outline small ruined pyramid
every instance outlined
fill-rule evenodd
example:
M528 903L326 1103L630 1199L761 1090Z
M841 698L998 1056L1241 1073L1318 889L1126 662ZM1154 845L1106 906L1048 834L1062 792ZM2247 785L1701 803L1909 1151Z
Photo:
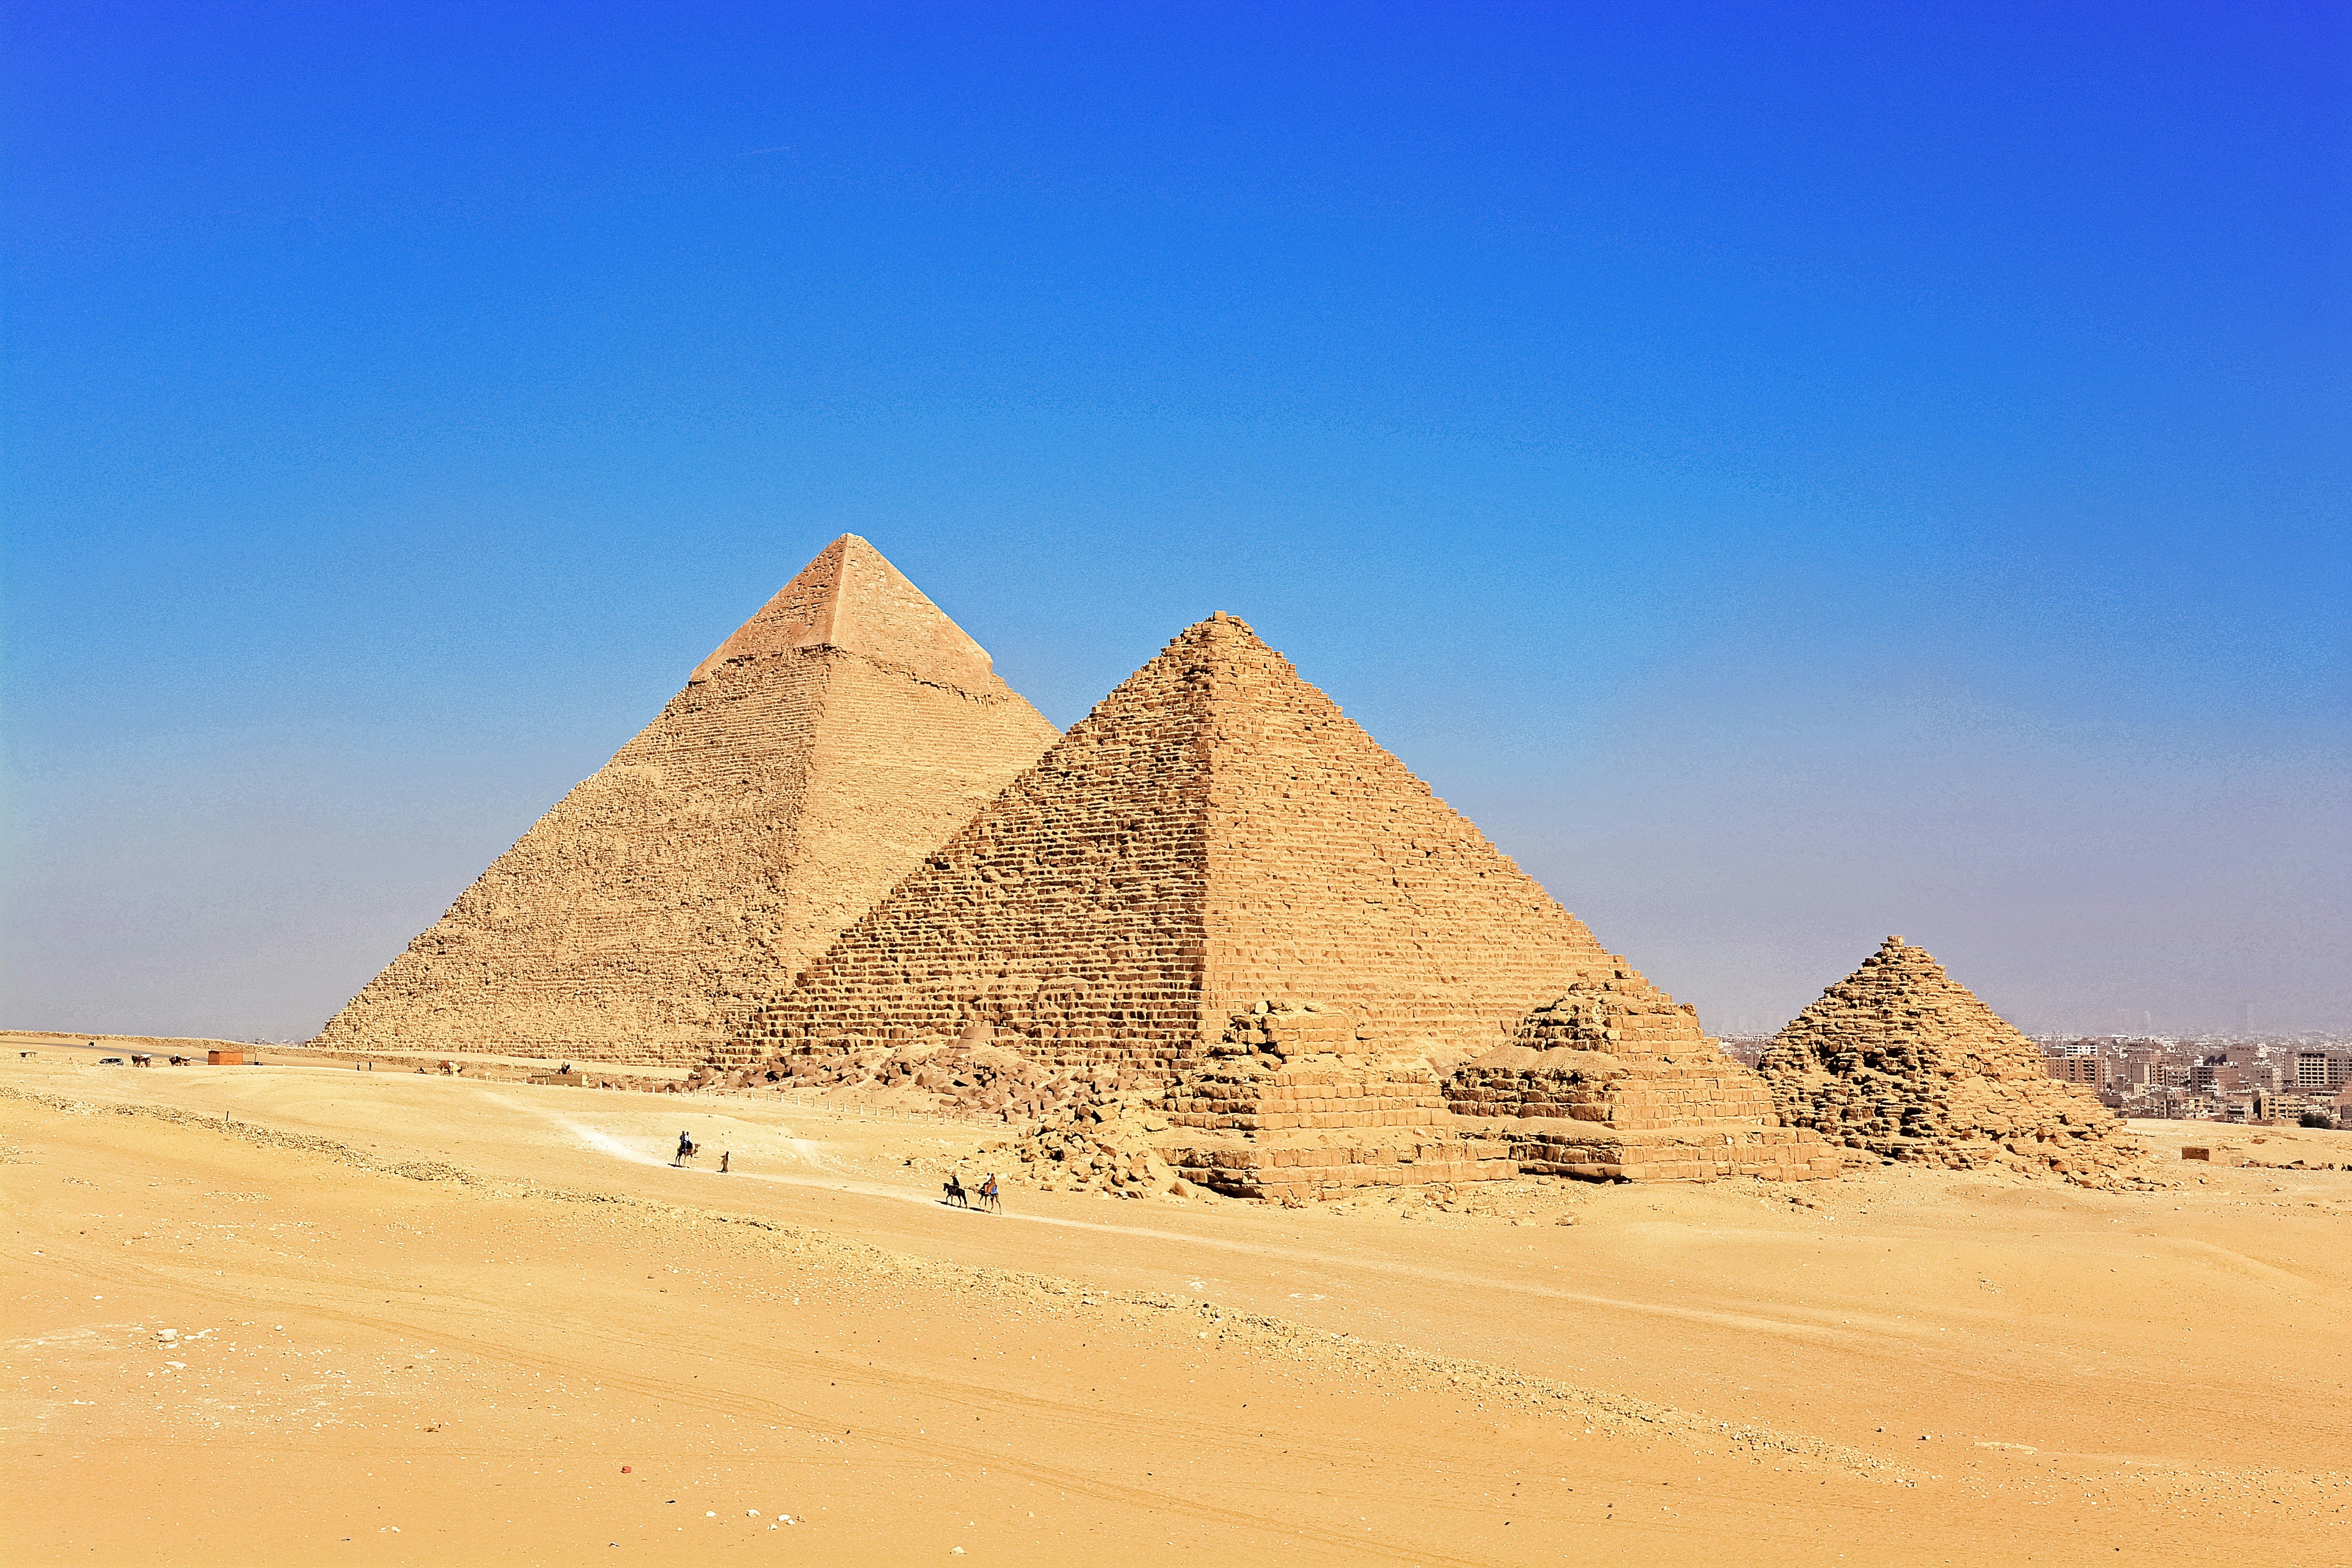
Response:
M451 1049L607 1061L698 1063L727 1037L730 1016L784 983L1055 740L1057 731L993 673L988 655L860 537L841 535L706 659L653 722L545 816L324 1028L317 1043L338 1047Z
M1519 1173L1511 1142L1490 1128L1474 1128L1449 1114L1438 1077L1426 1058L1381 1051L1350 1015L1310 1001L1281 1005L1266 1003L1233 1017L1205 1054L1180 1062L1162 1091L1143 1103L1163 1126L1154 1150L1177 1174L1201 1187L1234 1196L1294 1202L1335 1196L1352 1187L1504 1180Z
M1803 1181L1835 1176L1842 1166L1836 1152L1811 1130L1783 1121L1764 1082L1701 1033L1695 1009L1657 989L1619 955L1603 966L1580 973L1559 997L1527 1013L1510 1043L1458 1067L1448 1080L1448 1106L1460 1116L1502 1118L1522 1173L1612 1180L1707 1180L1736 1175Z
M1169 1090L1165 1104L1207 1131L1251 1135L1252 1151L1222 1150L1225 1165L1261 1167L1228 1190L1268 1190L1261 1133L1334 1132L1353 1126L1444 1122L1444 1138L1465 1136L1429 1069L1507 1045L1529 1012L1590 977L1624 973L1585 928L1242 623L1222 613L1184 631L835 942L798 986L753 1013L728 1055L734 1062L780 1061L780 1078L844 1057L945 1047L982 1038L1041 1062L1147 1077ZM1267 1034L1264 1020L1314 1012L1348 1022L1312 1073ZM1789 1142L1754 1079L1700 1037L1695 1018L1680 1010L1687 1053L1755 1089L1745 1113ZM1395 1176L1402 1155L1387 1146L1323 1151L1334 1184ZM1416 1060L1423 1064L1412 1083L1351 1065ZM1202 1104L1238 1097L1254 1108L1210 1117ZM1507 1166L1474 1151L1437 1164ZM1234 1060L1265 1047L1264 1071ZM1472 1130L1496 1140L1511 1130L1488 1121Z
M2097 1175L2140 1156L2119 1122L2088 1090L2051 1079L2035 1045L1943 971L1927 952L1893 935L1854 972L1828 990L1774 1037L1759 1064L1785 1121L1812 1129L1854 1153L1955 1168L2001 1168L2079 1178Z

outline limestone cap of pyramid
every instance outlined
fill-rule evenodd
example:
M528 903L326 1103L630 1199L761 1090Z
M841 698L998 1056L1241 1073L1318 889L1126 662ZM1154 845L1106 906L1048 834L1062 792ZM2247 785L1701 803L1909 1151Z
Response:
M986 652L864 538L846 532L835 539L694 670L689 684L797 650L827 647L910 670L922 679L972 692L1007 691Z

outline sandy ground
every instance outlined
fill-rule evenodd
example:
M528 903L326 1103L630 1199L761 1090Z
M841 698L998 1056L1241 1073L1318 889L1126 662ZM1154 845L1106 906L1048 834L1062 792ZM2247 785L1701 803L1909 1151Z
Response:
M446 1061L479 1076L511 1080L552 1070L564 1064L541 1058L478 1052L440 1051L384 1051L362 1054L320 1050L307 1045L264 1044L196 1037L170 1037L58 1033L49 1031L0 1030L0 1057L31 1055L80 1060L126 1053L184 1054L202 1060L211 1049L236 1049L245 1055L245 1065L319 1066L349 1068L364 1060L372 1070L396 1071L436 1070ZM648 1064L613 1065L572 1063L584 1078L609 1077L646 1083L681 1082L690 1077L692 1068Z
M2146 1133L2166 1190L2125 1195L1889 1168L1830 1184L1543 1188L1510 1219L1382 1200L1310 1209L1018 1192L997 1216L941 1208L928 1166L987 1136L975 1128L706 1097L679 1099L315 1068L110 1068L58 1052L0 1061L7 1236L4 1559L8 1563L588 1563L660 1552L803 1562L1201 1563L2325 1563L2352 1560L2352 1357L2345 1352L2352 1173L2184 1163L2182 1142L2223 1145L2224 1158L2352 1166L2352 1135L2160 1124ZM706 1147L697 1169L667 1163L682 1128Z

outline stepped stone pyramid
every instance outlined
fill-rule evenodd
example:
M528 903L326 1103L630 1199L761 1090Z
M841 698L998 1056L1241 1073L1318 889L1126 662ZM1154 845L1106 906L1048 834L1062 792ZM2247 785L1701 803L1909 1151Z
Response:
M1163 1095L1150 1103L1173 1127L1160 1142L1174 1172L1198 1185L1234 1196L1287 1201L1333 1196L1349 1188L1505 1179L1519 1173L1508 1142L1472 1134L1448 1111L1438 1079L1425 1058L1405 1058L1374 1049L1352 1017L1312 1002L1287 1006L1265 1004L1233 1018L1205 1056L1181 1063Z
M1056 740L1057 731L993 673L988 655L862 539L843 534L707 658L653 722L545 816L324 1028L318 1043L337 1047L415 1047L610 1061L699 1063L726 1040L730 1018L814 961L837 934Z
M1164 1085L1180 1130L1188 1125L1230 1191L1278 1185L1274 1149L1324 1147L1325 1185L1357 1183L1370 1167L1424 1163L1395 1153L1406 1127L1470 1147L1433 1154L1426 1165L1512 1173L1485 1145L1516 1128L1465 1122L1444 1105L1431 1060L1449 1063L1508 1044L1532 1008L1622 968L1582 925L1265 645L1243 622L1222 614L1188 628L837 940L796 988L752 1014L727 1058L736 1065L780 1060L778 1077L842 1058L981 1039L1063 1067L1144 1073ZM1704 1040L1687 1014L1686 1058L1750 1089L1736 1118L1757 1145L1798 1138L1777 1125L1759 1085ZM1310 1052L1268 1045L1249 1022L1318 1011L1345 1015L1345 1033ZM1329 1103L1290 1111L1293 1101L1412 1100L1374 1108L1415 1118L1351 1124ZM1302 1136L1372 1125L1391 1130L1372 1148ZM1185 1123L1192 1101L1233 1101L1222 1122ZM1638 1160L1605 1173L1657 1174Z
M2098 1175L2141 1156L2120 1123L2088 1089L2050 1079L2038 1047L1946 973L1927 952L1892 935L1855 972L1830 988L1776 1037L1759 1063L1784 1119L1862 1154L1956 1168L2001 1168L2080 1179Z
M1510 1044L1460 1066L1448 1081L1448 1104L1459 1116L1507 1118L1505 1132L1523 1173L1618 1180L1707 1180L1743 1174L1801 1181L1835 1176L1843 1166L1836 1152L1811 1129L1784 1123L1764 1082L1701 1033L1695 1009L1658 990L1617 955L1601 967L1583 970L1554 1002L1529 1010Z

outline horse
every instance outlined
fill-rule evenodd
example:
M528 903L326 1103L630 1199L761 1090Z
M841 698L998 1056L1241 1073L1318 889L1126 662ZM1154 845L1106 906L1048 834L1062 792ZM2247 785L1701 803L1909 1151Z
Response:
M959 1176L951 1175L943 1184L943 1203L951 1203L961 1208L970 1208L970 1194L961 1184Z

